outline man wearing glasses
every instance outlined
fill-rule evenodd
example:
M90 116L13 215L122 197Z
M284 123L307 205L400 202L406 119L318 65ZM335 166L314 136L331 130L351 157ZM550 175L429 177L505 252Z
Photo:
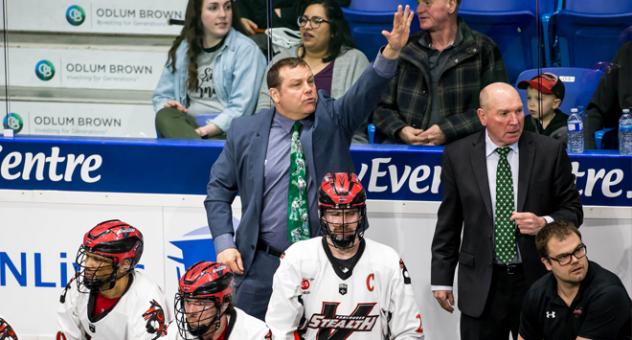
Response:
M631 339L631 301L619 278L615 274L588 260L586 245L582 243L581 234L573 224L561 221L556 221L545 226L536 236L536 246L542 262L550 273L535 282L526 295L523 305L518 339Z

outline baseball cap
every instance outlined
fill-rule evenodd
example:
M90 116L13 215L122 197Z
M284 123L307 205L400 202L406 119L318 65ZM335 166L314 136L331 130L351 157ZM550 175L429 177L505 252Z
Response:
M525 89L529 87L533 88L545 94L552 94L561 100L563 100L565 92L565 87L563 83L558 76L552 73L546 72L532 78L531 80L523 80L518 83L518 89Z

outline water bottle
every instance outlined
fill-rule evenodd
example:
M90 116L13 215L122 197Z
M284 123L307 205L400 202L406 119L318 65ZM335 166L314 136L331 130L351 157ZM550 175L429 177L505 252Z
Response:
M584 149L583 128L583 122L580 116L577 108L572 108L571 113L567 121L568 136L568 140L567 149L568 153L583 153Z
M577 109L580 117L583 123L584 122L586 121L585 116L584 106L582 105L577 105Z
M619 142L619 153L622 155L632 155L632 116L630 113L630 109L622 109L622 115L619 120L618 140Z

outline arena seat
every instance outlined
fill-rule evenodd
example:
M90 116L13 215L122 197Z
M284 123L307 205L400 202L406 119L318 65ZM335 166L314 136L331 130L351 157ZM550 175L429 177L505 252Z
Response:
M400 0L396 1L390 0L357 0L352 2L348 8L342 7L345 18L349 24L352 36L357 48L363 52L370 60L374 59L380 47L387 44L380 31L392 28L393 14L396 9L397 4L406 5L410 5L411 10L416 11L416 0ZM411 32L419 31L419 25L416 15L411 27Z
M473 29L487 35L493 39L501 51L510 81L514 80L522 70L546 65L545 56L542 51L538 52L539 45L545 46L538 43L538 25L542 22L547 21L555 7L555 0L541 1L537 2L533 0L528 1L522 0L463 0L459 9L459 16Z
M568 114L573 107L586 107L592 96L604 71L597 69L579 68L557 67L541 68L541 72L550 72L557 75L563 82L565 86L565 95L560 108L564 113ZM515 84L517 88L518 82L531 79L538 74L539 69L530 69L522 72L518 77ZM519 90L525 109L527 104L526 91Z
M610 0L595 1L577 0L566 0L564 6L552 16L552 31L548 32L549 36L555 39L559 50L558 58L561 66L576 67L591 67L601 61L611 61L620 45L619 38L621 34L632 22L632 1Z

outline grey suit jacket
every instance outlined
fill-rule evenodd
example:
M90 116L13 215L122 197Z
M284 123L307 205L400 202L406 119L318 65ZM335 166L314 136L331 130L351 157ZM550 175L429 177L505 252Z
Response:
M485 150L485 130L450 144L444 149L442 175L443 199L438 212L438 219L432 244L431 285L452 286L457 262L459 266L458 291L458 305L462 313L478 318L482 313L490 291L493 260L493 236L494 232L492 206L487 174ZM563 145L554 139L524 131L519 141L519 167L517 211L534 213L539 216L549 215L555 220L566 220L579 226L583 221L583 212L575 185L570 162ZM526 281L529 285L546 272L535 249L535 236L523 235L517 232L517 240L522 259Z
M260 218L262 206L264 174L264 165L270 129L275 110L271 108L250 116L241 117L233 121L222 153L212 167L205 205L209 227L214 238L226 234L234 235L231 205L237 193L241 196L242 216L235 238L236 247L240 252L247 273L253 260L260 231ZM354 171L349 147L354 130L366 120L375 107L389 78L381 77L371 64L344 96L337 100L327 97L320 91L315 113L307 119L313 119L312 129L304 130L300 137L307 162L307 172L312 185L319 185L325 173L332 171ZM319 220L317 211L310 211L310 224L312 235L319 235ZM387 61L389 70L395 71L394 61Z

